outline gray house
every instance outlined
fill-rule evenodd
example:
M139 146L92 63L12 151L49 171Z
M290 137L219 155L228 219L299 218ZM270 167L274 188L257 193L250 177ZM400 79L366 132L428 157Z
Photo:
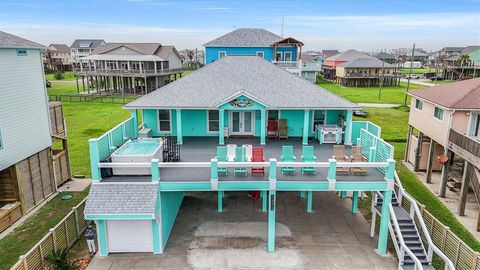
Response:
M105 41L102 39L76 39L72 44L70 47L71 51L71 53L72 61L75 62L80 58L87 56L91 53L99 46L105 45Z

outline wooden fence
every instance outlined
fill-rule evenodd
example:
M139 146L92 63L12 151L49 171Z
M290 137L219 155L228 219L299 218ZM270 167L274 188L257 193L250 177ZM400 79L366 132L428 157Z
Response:
M418 204L424 221L433 242L454 264L457 270L480 270L480 253L476 252L451 231L448 227L443 224L420 204ZM406 211L410 211L410 203L406 200L402 200L402 206Z
M80 102L88 102L105 103L122 104L126 104L132 101L138 97L134 96L113 96L91 95L61 95L49 94L49 101L57 101Z
M70 248L78 239L83 233L87 227L88 223L84 218L84 211L86 198L75 207L53 228L33 247L24 255L20 256L19 261L10 270L36 270L47 269L48 264L45 259L45 257L54 251L62 250L66 248Z

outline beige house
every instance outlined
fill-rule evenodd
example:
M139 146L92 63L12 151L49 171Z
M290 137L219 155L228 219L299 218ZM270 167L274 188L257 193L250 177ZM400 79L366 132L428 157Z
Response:
M480 196L480 99L480 78L478 78L409 92L411 93L411 102L409 120L409 133L407 141L405 160L413 165L415 171L425 170L427 174L427 183L431 181L431 174L433 170L442 171L442 180L440 187L439 196L445 196L447 182L452 188L461 187L460 204L458 210L459 215L463 215L469 185L471 185L479 202ZM450 179L448 172L450 165L454 162L454 158L463 160L464 164L463 175L461 179Z
M336 66L336 83L348 87L360 87L383 86L395 86L399 84L401 75L396 70L395 66L375 58L358 58L351 61L340 64Z
M48 67L53 70L68 71L72 70L72 64L71 59L70 48L65 44L50 44L47 48L47 52L45 56L47 61L46 63Z

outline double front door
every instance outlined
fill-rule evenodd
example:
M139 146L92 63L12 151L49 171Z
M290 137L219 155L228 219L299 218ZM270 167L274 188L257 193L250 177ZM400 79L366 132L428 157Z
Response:
M231 111L230 116L230 134L233 135L253 135L254 133L254 112L252 111Z

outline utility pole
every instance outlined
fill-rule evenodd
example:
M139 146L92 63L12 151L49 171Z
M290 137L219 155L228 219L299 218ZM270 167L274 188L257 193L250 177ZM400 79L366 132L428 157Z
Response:
M382 63L382 75L380 79L379 86L378 98L380 101L381 97L381 93L384 80L385 73L384 69L385 65L385 62L383 58L381 59Z
M410 61L410 65L409 74L407 80L407 85L404 100L404 107L408 106L407 105L407 100L409 88L412 71L413 65L414 52L415 48L415 42L413 45L411 58Z
M281 36L283 39L284 35L284 18L282 15L281 20Z

